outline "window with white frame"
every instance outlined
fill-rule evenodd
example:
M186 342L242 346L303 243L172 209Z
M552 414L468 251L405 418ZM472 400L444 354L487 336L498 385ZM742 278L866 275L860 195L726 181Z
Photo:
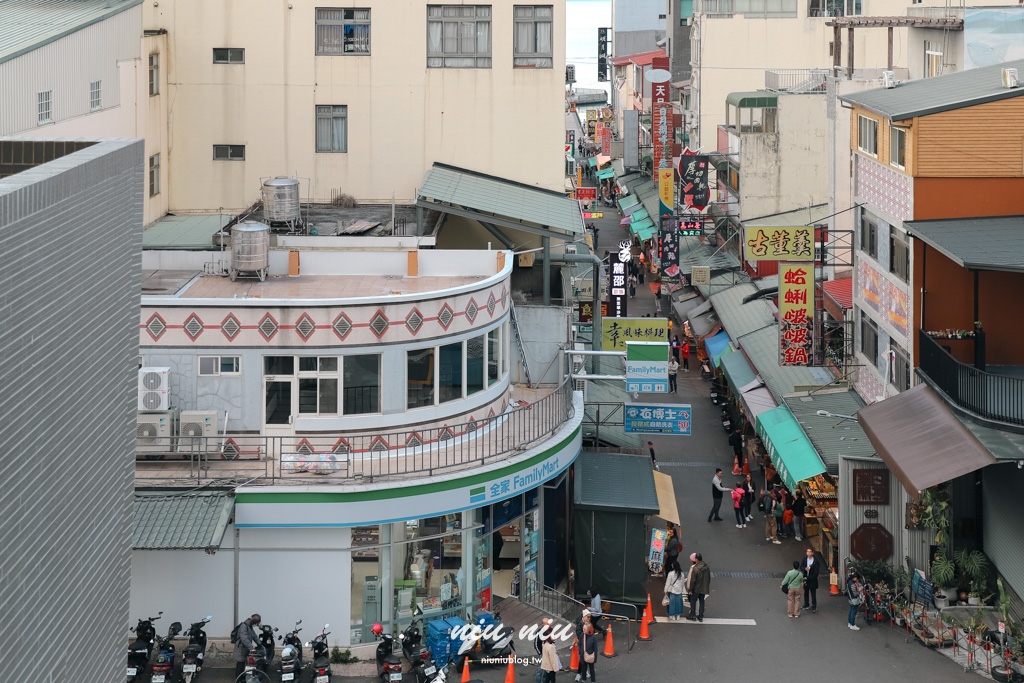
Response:
M298 357L298 388L299 414L310 415L337 415L339 403L339 359L335 357Z
M942 44L937 42L929 41L925 41L924 46L925 55L924 56L924 71L923 75L925 78L938 76L942 74Z
M895 126L890 126L890 164L895 167L906 170L906 144L907 134L906 130Z
M90 110L94 111L102 108L102 81L98 80L90 82Z
M317 105L316 110L316 152L347 152L347 105Z
M432 68L491 68L491 5L427 5L427 67Z
M199 356L199 376L206 376L240 375L240 358L237 356Z
M908 390L911 385L911 365L909 359L909 355L905 349L895 342L890 341L890 356L889 361L891 365L890 369L891 383L898 390L902 392Z
M149 95L154 96L159 94L160 68L160 62L158 53L149 54Z
M866 153L877 158L877 139L878 123L876 120L866 117L862 115L858 115L858 135L857 140L858 150Z
M316 8L316 55L370 55L370 8Z
M213 160L225 160L232 161L245 160L245 145L233 145L222 144L213 146Z
M245 52L244 48L213 48L213 63L218 64L243 64L245 61Z
M542 6L514 6L514 30L513 43L515 68L553 68L552 28L553 24L553 5Z
M846 9L845 16L860 16L863 12L862 0L846 0Z
M39 125L50 123L52 122L52 90L38 92L37 101L37 121Z
M148 177L149 181L149 195L154 196L158 195L160 191L160 157L159 153L149 157L149 173Z

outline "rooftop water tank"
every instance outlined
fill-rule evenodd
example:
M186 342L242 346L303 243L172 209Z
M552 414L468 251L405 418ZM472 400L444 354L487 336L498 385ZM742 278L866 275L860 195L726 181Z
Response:
M264 181L262 188L264 215L265 219L270 222L297 223L300 219L300 206L299 183L298 179L282 176Z
M270 228L266 224L253 221L246 221L233 226L231 243L232 257L230 276L233 281L239 272L254 272L261 281L265 279L269 266L269 246Z

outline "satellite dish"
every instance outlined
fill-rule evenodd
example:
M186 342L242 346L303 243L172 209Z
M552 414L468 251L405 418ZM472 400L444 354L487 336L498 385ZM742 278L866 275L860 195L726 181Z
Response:
M650 83L662 83L670 81L671 77L671 73L669 71L661 69L651 69L644 74L644 79Z

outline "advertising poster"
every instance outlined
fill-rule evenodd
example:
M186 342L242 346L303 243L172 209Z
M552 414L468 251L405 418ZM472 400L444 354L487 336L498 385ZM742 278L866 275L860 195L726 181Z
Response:
M664 217L660 221L661 225L659 233L659 252L660 264L663 274L663 283L667 285L672 289L671 285L680 284L679 253L679 219L671 217Z
M619 242L619 250L616 257L612 258L609 271L609 283L610 301L609 312L611 317L618 318L627 316L628 297L627 292L627 264L632 260L631 243L628 239Z
M811 364L812 354L812 326L814 306L814 285L813 268L801 263L782 263L779 267L779 350L780 366L805 366Z
M704 209L710 203L710 191L708 182L709 160L707 155L697 155L687 148L682 153L679 164L679 175L680 193L682 204L698 210Z
M771 226L744 226L744 257L747 262L763 260L814 261L814 235L813 228L809 226Z
M627 404L624 408L624 424L626 433L675 435L686 436L691 435L691 406L687 404Z

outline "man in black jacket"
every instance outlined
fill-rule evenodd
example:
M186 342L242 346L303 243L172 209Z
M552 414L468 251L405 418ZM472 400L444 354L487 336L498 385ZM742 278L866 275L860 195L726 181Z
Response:
M812 548L806 548L806 557L802 565L802 571L804 575L804 589L803 610L811 609L812 613L816 613L817 602L816 601L816 591L818 587L819 577L821 566Z
M717 467L712 482L712 486L713 506L707 521L711 522L713 518L716 521L724 521L719 515L719 511L724 493L731 493L731 489L722 486L722 469Z

